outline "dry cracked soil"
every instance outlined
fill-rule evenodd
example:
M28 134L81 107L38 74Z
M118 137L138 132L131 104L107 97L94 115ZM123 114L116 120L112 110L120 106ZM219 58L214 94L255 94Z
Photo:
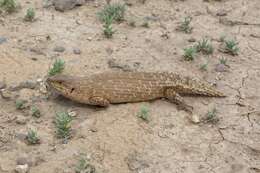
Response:
M0 87L9 89L2 89L2 97L0 97L0 173L18 172L43 173L74 173L79 156L84 154L95 169L87 168L80 173L185 173L260 173L260 167L260 17L260 0L224 0L220 1L184 0L139 0L119 1L127 4L124 22L112 24L115 31L111 40L103 36L103 24L97 19L97 13L102 10L106 3L105 1L88 1L81 6L62 12L58 11L52 6L44 7L42 0L19 0L20 8L12 14L0 13ZM45 90L43 82L53 62L58 58L64 60L66 65L63 73L82 76L100 72L113 71L168 71L201 78L213 84L228 96L224 98L185 97L186 101L193 106L195 119L212 116L219 121L202 121L198 123L192 122L189 114L178 109L175 105L163 100L150 102L113 105L105 109L78 104L64 98L48 96ZM56 137L54 120L56 112L69 111L73 113L72 127L72 138L65 141ZM213 54L207 55L198 52L192 61L187 61L183 58L184 48L194 45L206 37L214 47ZM234 39L238 44L239 51L236 56L225 53L221 47L224 36L226 40ZM27 100L27 106L36 105L42 114L39 118L32 117L29 106L21 110L16 109L15 99ZM35 129L40 139L40 144L30 145L25 141L28 129ZM188 15L192 18L191 24L192 32L187 34L176 29ZM27 22L23 20L28 7L34 7L36 14L35 22ZM137 116L142 106L147 106L149 121L144 121ZM226 65L218 65L222 58L226 60ZM215 108L217 112L211 112Z

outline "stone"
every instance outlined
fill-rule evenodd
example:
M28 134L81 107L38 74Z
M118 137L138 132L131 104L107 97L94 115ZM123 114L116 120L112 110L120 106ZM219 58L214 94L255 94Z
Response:
M198 115L194 114L192 114L191 119L191 121L195 124L196 124L200 123L200 119Z
M6 89L1 89L0 92L1 97L4 99L10 99L15 97L15 94L10 91Z
M27 124L25 123L29 120L27 118L21 115L18 115L16 118L16 123L22 125Z
M53 51L62 53L63 52L65 51L65 48L61 46L56 46L53 50Z
M15 169L15 172L18 173L28 173L29 169L29 167L26 163L25 165L17 165Z
M54 6L57 11L61 11L61 12L73 9L74 7L83 5L85 2L85 0L55 0L53 3Z
M227 72L228 71L228 67L224 64L217 64L215 68L215 71L218 72Z
M0 37L0 45L8 41L7 40L5 37Z
M78 48L74 48L73 51L74 54L81 54L81 50Z

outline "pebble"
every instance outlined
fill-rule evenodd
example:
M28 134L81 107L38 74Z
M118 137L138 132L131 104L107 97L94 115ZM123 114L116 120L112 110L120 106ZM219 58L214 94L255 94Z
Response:
M194 38L190 38L189 37L188 42L196 42L196 39Z
M17 139L21 141L24 141L26 139L27 135L23 133L17 133L16 136Z
M40 84L40 89L39 90L42 94L46 94L48 92L47 87L42 81Z
M196 124L200 123L200 119L198 115L194 114L192 114L191 119L192 122Z
M16 118L16 123L22 125L27 124L25 123L29 120L27 118L21 115L18 115Z
M70 116L72 117L76 117L77 116L77 112L73 110L69 110L67 111Z
M15 172L18 173L28 173L29 169L29 167L26 163L25 165L17 165L15 169Z
M4 81L0 81L0 89L2 89L6 88L6 83Z
M74 54L81 54L81 50L78 48L74 48L73 51Z
M215 68L215 71L218 72L227 72L228 71L228 67L226 65L222 64L217 64Z
M65 48L61 46L56 46L53 50L56 52L60 52L61 53L65 51Z
M85 0L56 0L52 2L54 3L53 4L56 10L59 11L63 11L61 12L68 10L70 10L77 6L82 5L85 3Z
M0 37L0 44L2 44L8 41L7 40L5 37L4 37Z

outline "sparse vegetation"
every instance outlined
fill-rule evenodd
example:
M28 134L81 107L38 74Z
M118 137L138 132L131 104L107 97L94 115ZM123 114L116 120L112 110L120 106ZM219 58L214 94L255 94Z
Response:
M197 52L196 47L191 47L187 48L184 48L184 55L183 55L185 60L190 61L194 60L195 55Z
M108 19L112 21L112 22L115 21L119 22L124 20L125 10L126 10L125 5L118 3L114 3L112 4L107 4L102 11L98 13L99 19L103 22L105 23Z
M138 117L145 121L149 121L149 110L147 106L142 106L139 113L138 112Z
M52 76L62 72L64 70L65 66L65 61L61 59L56 59L53 65L52 66L51 70L50 68L48 75L49 73L49 76Z
M224 41L225 47L225 52L230 54L234 56L235 55L237 55L239 50L238 45L238 43L233 40L226 40Z
M227 65L227 59L223 57L221 58L220 58L219 62L221 63L219 64Z
M208 63L205 63L201 65L200 68L201 71L207 71L208 67Z
M148 21L145 21L140 25L145 28L149 28L150 26Z
M107 17L103 26L104 27L104 31L103 31L105 36L108 38L112 38L112 37L115 32L112 27L113 18L111 18Z
M12 13L16 11L15 10L17 9L17 4L16 0L0 0L0 8L8 13Z
M59 112L61 113L56 113L55 123L56 127L56 133L59 138L62 138L66 140L70 138L71 136L71 125L72 117L66 112Z
M90 164L88 160L81 156L81 158L79 159L77 164L75 168L75 172L78 173L96 173L96 171L95 167L91 164Z
M21 110L26 108L25 103L27 102L25 100L21 100L19 99L15 101L15 105L16 109Z
M207 112L204 122L208 123L209 122L214 124L218 122L219 120L219 118L217 116L217 110L218 109L214 108L213 109Z
M208 54L206 55L212 54L214 49L213 48L212 44L206 39L204 38L203 40L198 42L196 46L196 48L198 52L202 52L204 54Z
M29 21L32 22L35 18L35 10L32 8L28 8L26 14L24 18L25 21Z
M37 134L37 132L31 129L30 129L27 134L26 139L30 145L31 144L34 145L35 144L39 144L40 142L40 140Z
M39 118L41 115L40 111L36 106L32 106L31 109L31 115L34 117Z
M185 17L184 21L177 27L177 30L180 31L187 33L191 33L193 29L190 25L192 20L192 17Z

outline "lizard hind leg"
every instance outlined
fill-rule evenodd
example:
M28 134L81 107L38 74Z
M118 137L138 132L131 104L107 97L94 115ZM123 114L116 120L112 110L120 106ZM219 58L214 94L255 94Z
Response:
M190 113L192 113L193 107L185 103L184 99L182 99L184 98L180 96L174 89L168 88L167 90L166 88L164 95L165 93L165 98L166 98L171 102L177 104L178 108L182 110L184 110Z
M109 106L110 102L106 99L102 97L95 96L90 98L89 97L88 103L89 101L89 104L98 106L107 107Z

